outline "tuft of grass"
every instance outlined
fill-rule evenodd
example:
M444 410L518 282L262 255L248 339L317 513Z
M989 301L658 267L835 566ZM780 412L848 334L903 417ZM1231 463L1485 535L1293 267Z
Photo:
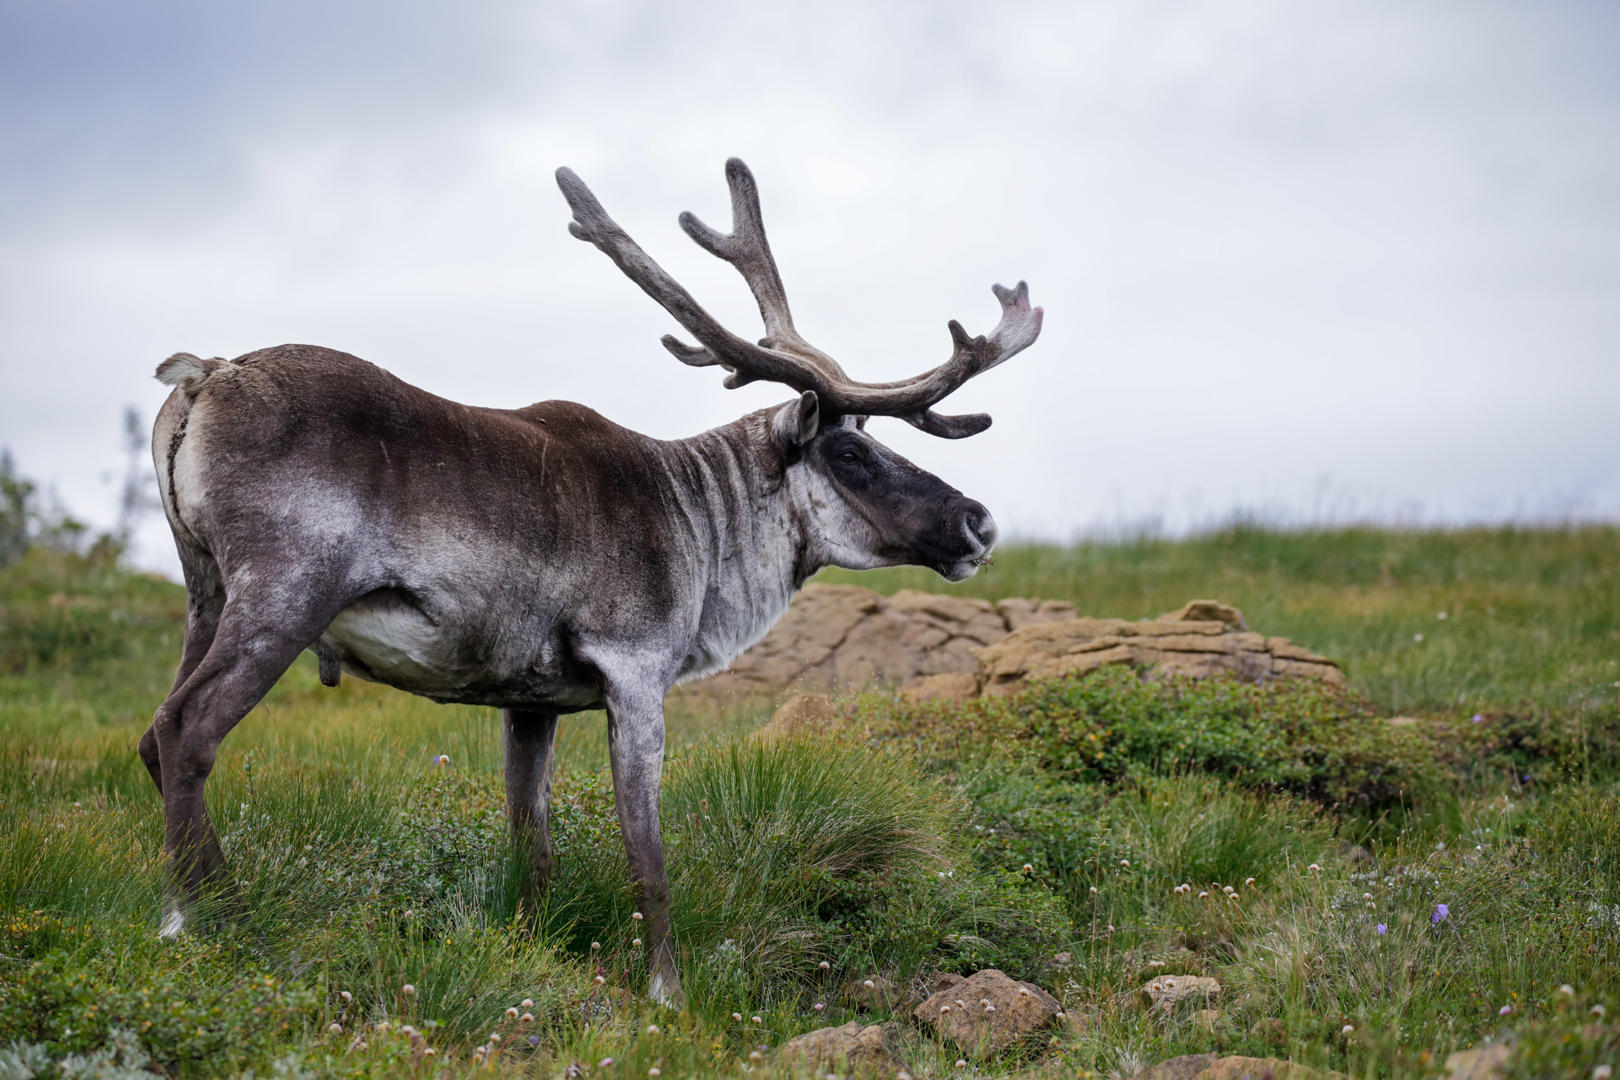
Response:
M975 868L964 833L965 808L958 793L928 776L906 754L873 750L855 741L800 737L778 741L734 741L691 751L670 763L663 800L664 835L671 870L674 923L688 992L713 1002L750 1000L770 1008L806 997L837 998L840 980L881 973L906 982L931 968L999 964L1032 969L1041 950L1062 941L1066 926L1052 899L1025 879ZM560 786L556 829L560 866L547 902L546 923L565 935L578 954L635 971L643 958L630 942L638 933L609 790L600 775Z

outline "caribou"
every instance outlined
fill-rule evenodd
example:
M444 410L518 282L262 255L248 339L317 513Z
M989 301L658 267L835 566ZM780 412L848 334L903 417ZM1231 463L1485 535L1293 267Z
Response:
M697 340L696 346L665 335L663 345L684 365L723 367L729 389L757 380L783 384L798 396L694 437L663 442L620 427L580 404L551 400L511 410L465 406L423 391L350 354L308 345L280 345L228 360L178 353L161 363L155 377L174 388L154 422L153 458L189 595L179 671L137 749L161 795L172 886L159 934L180 934L207 889L229 890L227 864L207 812L203 791L221 742L305 649L316 654L321 682L334 687L344 672L432 699L501 709L507 814L537 894L555 865L548 823L555 732L561 714L606 709L616 806L644 926L651 998L671 1004L682 999L670 926L669 883L658 827L666 694L675 684L719 670L766 634L804 582L823 567L924 566L957 583L988 561L997 529L987 509L878 442L865 430L868 416L895 416L934 436L960 439L988 428L988 415L941 415L932 408L955 389L1035 342L1043 318L1024 285L994 288L1002 317L989 336L971 336L953 319L950 358L926 373L894 382L860 383L797 332L764 228L753 174L735 157L726 164L734 228L723 234L685 212L678 223L693 240L740 271L758 304L766 335L756 345L726 329L611 219L581 178L565 167L555 177L572 211L571 234L596 246Z

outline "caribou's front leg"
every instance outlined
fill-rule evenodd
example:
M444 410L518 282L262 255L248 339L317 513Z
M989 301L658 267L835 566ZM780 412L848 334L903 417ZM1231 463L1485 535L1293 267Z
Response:
M618 686L611 679L607 694L611 762L617 811L644 922L642 933L649 958L649 996L661 1004L679 1007L684 1000L677 973L673 937L670 931L669 886L660 837L659 800L664 743L663 689L653 683Z
M546 887L554 864L549 824L549 809L554 761L554 744L558 713L549 711L521 711L508 709L503 712L506 800L514 841L527 855L529 870L523 889L525 899L533 902Z

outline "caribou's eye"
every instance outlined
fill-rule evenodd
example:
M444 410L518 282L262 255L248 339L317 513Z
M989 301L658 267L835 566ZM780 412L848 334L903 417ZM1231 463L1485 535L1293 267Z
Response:
M845 450L837 457L840 461L846 464L853 464L859 460L857 454L852 450Z

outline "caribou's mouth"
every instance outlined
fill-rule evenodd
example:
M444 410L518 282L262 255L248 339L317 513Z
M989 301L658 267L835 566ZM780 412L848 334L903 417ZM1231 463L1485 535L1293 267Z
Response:
M961 582L973 576L981 566L987 565L993 562L993 558L985 554L953 562L938 564L935 568L938 573L947 580L953 583Z

